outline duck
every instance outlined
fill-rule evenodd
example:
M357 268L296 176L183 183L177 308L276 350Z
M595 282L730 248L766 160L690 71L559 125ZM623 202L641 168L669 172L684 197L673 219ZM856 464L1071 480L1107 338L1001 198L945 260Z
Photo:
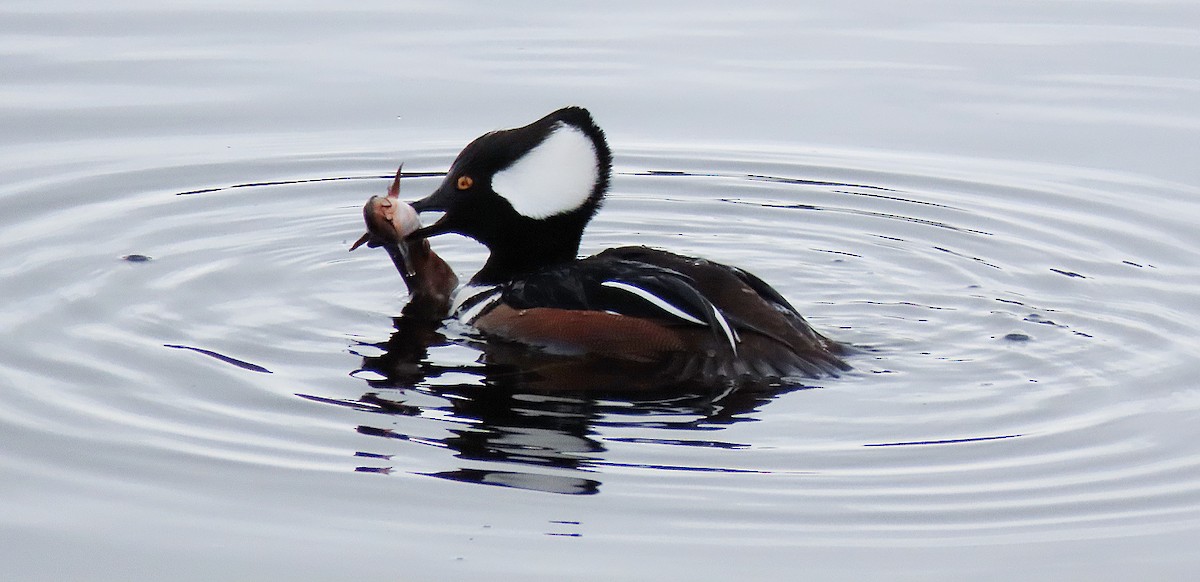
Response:
M784 296L754 274L737 267L646 246L622 246L579 258L583 231L603 205L611 181L612 154L604 134L587 109L569 105L522 127L488 132L468 144L454 160L441 183L428 196L406 204L415 213L442 213L432 224L394 226L385 209L398 207L399 172L389 192L390 207L373 197L366 209L368 232L359 242L387 248L410 289L422 317L446 316L479 334L486 342L545 357L584 358L605 370L632 370L667 382L738 383L833 377L852 369L843 359L849 347L819 334ZM479 241L489 251L484 266L450 296L448 266L426 245L429 239L452 232Z

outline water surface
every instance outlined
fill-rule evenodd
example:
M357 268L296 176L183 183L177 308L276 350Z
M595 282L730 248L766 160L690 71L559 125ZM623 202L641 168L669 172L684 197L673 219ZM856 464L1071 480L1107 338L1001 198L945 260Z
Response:
M489 7L453 3L158 6L135 2L104 6L13 2L0 9L1 257L0 452L0 572L10 579L642 579L811 577L821 579L1181 579L1194 570L1200 518L1200 460L1192 429L1200 415L1197 367L1198 204L1197 9L1190 3L849 4L645 5L563 8L535 2ZM647 244L736 264L771 282L826 334L864 348L846 376L731 396L540 394L492 382L471 348L449 343L430 350L418 375L395 366L405 346L390 343L404 299L401 282L381 252L345 252L362 230L360 207L404 161L406 198L430 192L462 144L485 130L522 124L568 102L588 106L608 134L616 156L612 196L583 239L585 253L620 244ZM466 239L442 237L436 248L464 275L483 262L483 249Z

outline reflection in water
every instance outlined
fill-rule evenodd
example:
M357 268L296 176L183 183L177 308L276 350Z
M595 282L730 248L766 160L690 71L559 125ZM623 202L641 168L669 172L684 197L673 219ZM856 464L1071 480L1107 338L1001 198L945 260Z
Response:
M257 364L241 360L210 350L191 346L170 344L164 344L164 347L183 350L190 350L216 359L223 362L234 365L239 368L251 371L270 374L272 372L266 368Z
M736 391L727 386L687 385L650 386L626 366L593 359L550 356L508 346L447 337L440 323L401 317L394 318L395 331L387 342L367 345L383 350L380 355L366 356L356 376L372 376L366 381L372 389L355 402L305 395L301 397L389 416L431 417L449 421L448 437L428 438L376 426L358 426L358 433L452 450L460 460L504 464L504 469L460 468L456 470L423 474L458 481L567 494L594 494L600 490L595 469L605 466L629 466L604 460L605 444L595 436L597 428L716 430L722 425L749 419L745 415L780 394L805 387L800 385L741 386ZM453 344L467 344L483 353L476 364L446 365L430 361L428 349ZM615 441L730 449L743 448L747 445L699 439L611 439ZM646 469L743 472L729 469L655 465ZM390 456L376 453L358 453L362 457L389 461ZM404 396L426 403L433 396L438 404L413 405ZM391 472L391 468L359 467L364 472ZM396 397L381 397L381 390L397 391Z

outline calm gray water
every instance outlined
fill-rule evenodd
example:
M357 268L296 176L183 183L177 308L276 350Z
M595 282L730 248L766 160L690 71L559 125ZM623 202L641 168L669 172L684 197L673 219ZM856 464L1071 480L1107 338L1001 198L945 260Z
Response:
M593 7L544 2L171 3L10 0L0 7L0 292L0 578L7 580L706 580L710 579L933 580L1192 580L1200 541L1200 299L1200 164L1200 6L1192 2L890 2L610 3ZM854 373L789 390L724 399L550 397L487 386L472 349L451 344L431 349L426 363L447 371L408 383L389 364L403 347L390 342L404 289L382 252L345 250L362 231L361 207L403 160L408 198L429 192L461 146L485 130L521 125L567 103L588 106L608 134L617 158L612 198L584 238L585 252L636 242L739 264L771 282L828 335L869 349L853 357ZM480 246L448 237L436 247L464 275L483 262Z

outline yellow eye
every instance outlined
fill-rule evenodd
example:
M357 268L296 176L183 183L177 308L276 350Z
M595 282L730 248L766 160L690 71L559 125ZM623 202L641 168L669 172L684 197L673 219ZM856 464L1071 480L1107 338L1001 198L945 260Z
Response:
M471 188L473 184L473 178L464 175L459 177L457 181L457 188L460 190L465 190Z

